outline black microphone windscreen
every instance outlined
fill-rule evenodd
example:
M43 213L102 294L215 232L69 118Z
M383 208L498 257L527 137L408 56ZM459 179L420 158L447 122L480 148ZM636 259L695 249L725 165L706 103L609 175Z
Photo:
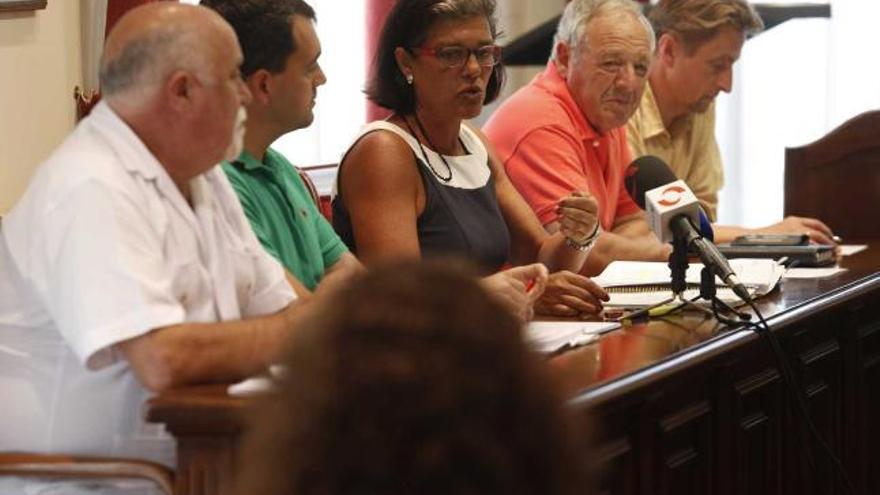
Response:
M661 186L678 180L667 164L661 159L655 156L649 155L645 155L634 160L629 167L626 174L625 182L625 186L635 202L643 209L645 209L645 192Z

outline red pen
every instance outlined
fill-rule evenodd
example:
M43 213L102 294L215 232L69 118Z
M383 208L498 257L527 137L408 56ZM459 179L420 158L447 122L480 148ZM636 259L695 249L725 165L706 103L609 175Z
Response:
M530 279L526 287L526 293L528 293L532 290L535 285L535 279Z

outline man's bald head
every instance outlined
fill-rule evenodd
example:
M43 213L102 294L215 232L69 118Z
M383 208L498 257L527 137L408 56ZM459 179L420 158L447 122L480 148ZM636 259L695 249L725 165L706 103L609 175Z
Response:
M148 90L161 84L176 70L185 70L197 75L201 80L209 79L213 63L217 58L218 38L229 37L235 38L234 32L222 18L210 9L173 2L155 2L138 7L122 17L107 38L100 64L100 84L102 93L108 100L119 94L136 92L146 96L152 93Z
M120 20L107 39L100 69L101 90L109 107L129 126L160 162L181 190L186 192L189 180L209 169L226 156L233 154L237 136L243 133L242 107L250 101L250 94L240 77L239 69L243 58L234 30L216 13L206 8L172 2L155 2L134 9Z

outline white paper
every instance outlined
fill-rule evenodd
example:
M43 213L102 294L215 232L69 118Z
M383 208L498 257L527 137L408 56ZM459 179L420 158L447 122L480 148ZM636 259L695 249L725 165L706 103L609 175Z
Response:
M802 279L823 278L831 276L841 272L846 271L846 269L834 266L836 267L817 268L803 267L795 268L791 268L786 271L784 278L789 279Z
M605 303L605 307L637 308L656 304L672 296L670 280L671 274L667 262L648 262L614 261L594 280L607 289L611 300ZM777 285L785 269L774 260L766 259L742 259L730 260L731 267L752 295L758 296L768 293ZM720 300L732 305L740 304L740 299L716 277L717 290L716 295ZM686 282L691 285L698 285L703 264L691 262L686 273ZM684 298L691 299L699 295L699 289L689 287L684 294Z
M266 392L272 390L274 383L272 379L267 376L255 376L231 385L227 389L227 394L234 396L249 396Z
M620 324L616 322L551 321L533 321L528 324L525 334L526 341L540 352L545 353L550 353L565 347L573 347L588 344L598 339L599 334L618 328Z
M287 366L279 364L274 364L269 366L269 374L256 376L245 379L228 387L227 393L234 396L246 396L263 393L271 390L274 386L275 380L283 377L287 372Z
M839 247L841 256L850 256L858 253L867 249L868 245L840 245Z

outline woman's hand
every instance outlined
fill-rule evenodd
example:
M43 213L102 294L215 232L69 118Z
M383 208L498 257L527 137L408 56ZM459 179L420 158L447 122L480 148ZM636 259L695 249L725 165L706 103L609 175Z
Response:
M535 302L544 291L548 278L547 268L541 262L528 265L515 267L484 278L480 280L482 287L523 322L530 320L534 313L533 307Z
M610 298L603 288L587 277L567 271L560 271L550 274L547 284L543 294L534 305L535 312L538 314L558 316L597 315L603 308L602 301L606 301Z

